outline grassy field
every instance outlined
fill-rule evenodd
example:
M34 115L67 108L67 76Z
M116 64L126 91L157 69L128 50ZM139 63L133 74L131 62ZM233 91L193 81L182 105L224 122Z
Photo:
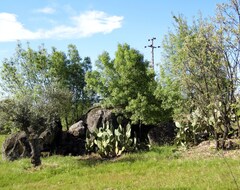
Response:
M68 157L56 156L43 158L41 167L36 168L32 168L28 158L12 162L0 161L0 190L6 190L14 189L25 190L41 189L48 190L61 190L59 189L68 190L74 189L93 190L104 189L108 190L119 189L150 189L148 190L157 189L238 189L230 172L235 176L238 184L240 184L240 157L230 158L214 157L204 158L186 158L173 147L157 147L148 152L125 155L115 160L101 160L98 156L84 157ZM0 135L0 143L2 143L4 137Z

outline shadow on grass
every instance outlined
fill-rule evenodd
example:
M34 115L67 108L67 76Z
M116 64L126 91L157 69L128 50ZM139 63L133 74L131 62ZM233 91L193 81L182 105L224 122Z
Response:
M79 157L77 160L79 162L83 165L88 166L95 166L103 163L107 161L107 159L104 159L99 156L100 155L94 154L90 154L92 155L87 155Z
M140 160L136 157L123 155L122 157L117 158L114 160L113 161L113 162L117 162L124 163L122 162L132 163L137 162L135 161Z
M100 164L111 163L125 163L123 162L129 163L133 163L137 161L143 161L147 159L148 161L149 157L154 157L158 159L178 159L180 156L181 158L180 153L176 147L172 146L165 146L161 147L155 146L157 147L153 147L148 151L141 151L133 153L126 153L118 157L112 158L106 159L108 158L102 158L97 154L86 155L77 159L80 163L86 166L95 166Z
M118 157L112 158L102 158L98 155L94 155L96 154L92 155L89 155L81 157L78 159L76 160L79 162L83 165L88 166L94 166L107 163L121 163L125 162L129 163L133 163L141 158L139 157L134 154L135 155L129 154L124 154Z
M149 154L155 154L158 158L167 159L176 159L181 158L181 152L177 147L173 146L155 146L154 148L153 146L149 152Z

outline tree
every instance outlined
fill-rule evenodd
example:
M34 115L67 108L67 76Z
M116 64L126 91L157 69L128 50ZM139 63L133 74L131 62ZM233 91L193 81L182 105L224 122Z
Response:
M239 108L237 110L236 107L239 107L239 103L238 97L239 95L239 76L240 62L239 64L240 56L239 50L240 44L240 0L229 0L228 3L219 4L217 7L217 13L214 19L215 27L217 34L218 46L217 46L223 57L224 65L225 70L226 68L226 73L228 81L228 87L229 91L226 95L227 98L223 104L224 110L233 112L234 116L231 114L233 117L236 116L235 120L237 121L238 129L238 136L240 133L239 114L236 112L239 112ZM225 102L228 101L228 104Z
M3 68L1 71L2 83L2 87L9 96L9 101L2 101L0 107L1 111L8 115L9 120L19 129L25 131L29 139L30 145L32 149L32 162L35 167L41 164L40 155L39 136L41 132L47 128L54 128L56 125L61 126L60 118L65 115L67 115L71 108L71 104L73 97L71 92L66 84L68 80L68 71L66 61L66 57L64 53L58 52L53 47L53 51L50 56L44 46L39 47L39 50L35 51L28 46L26 50L22 48L20 42L17 46L15 55L9 59L5 59L3 63ZM61 74L60 71L65 78L60 78Z
M126 44L118 45L118 48L115 54L115 59L111 60L110 55L106 52L99 56L99 58L97 66L97 70L91 73L87 73L87 79L86 77L87 85L88 89L95 91L100 97L102 105L115 108L125 113L127 117L131 119L133 123L154 124L158 123L163 119L164 111L161 107L161 99L157 99L154 95L154 91L157 86L155 79L155 75L153 70L148 68L148 62L144 60L143 55L136 50L132 48Z
M91 61L89 57L85 57L83 61L79 54L79 53L75 45L70 45L69 44L68 49L67 77L66 76L67 85L66 85L73 94L72 105L72 122L78 120L81 115L91 106L92 102L91 95L90 98L86 92L85 93L85 88L86 84L85 79L86 72L91 72L92 67L91 66Z
M170 84L176 91L177 99L166 98L165 101L169 102L174 101L177 106L174 110L175 114L175 120L181 122L184 129L192 130L194 140L196 132L202 132L206 130L214 134L216 141L216 147L219 148L219 133L223 134L222 143L222 148L229 132L233 130L231 126L233 116L235 116L233 107L236 103L236 95L238 87L238 77L237 75L239 67L239 51L236 44L239 34L239 30L232 31L236 24L239 28L239 24L233 22L234 17L230 16L229 18L217 16L218 20L211 23L200 18L191 25L187 24L186 20L181 16L178 17L174 17L176 22L176 32L168 35L164 42L165 58L166 62L164 76L166 83L162 85L167 92L170 88L165 86ZM238 10L239 4L235 1L231 1L232 10ZM223 10L228 11L225 9L219 9L222 16ZM227 26L223 23L232 23ZM228 12L225 16L233 14ZM178 83L178 88L175 87ZM224 24L225 29L222 28ZM219 7L225 7L225 5Z
M64 52L59 51L58 52L56 48L52 48L52 53L48 56L50 56L50 61L51 65L49 75L57 79L58 82L64 87L68 88L73 95L71 103L71 109L64 117L65 122L67 129L70 124L76 122L79 118L91 105L94 100L93 96L86 93L85 88L86 84L85 79L86 72L91 72L92 68L91 63L91 59L88 57L86 57L82 60L77 49L75 45L70 44L68 47L68 51L66 55Z

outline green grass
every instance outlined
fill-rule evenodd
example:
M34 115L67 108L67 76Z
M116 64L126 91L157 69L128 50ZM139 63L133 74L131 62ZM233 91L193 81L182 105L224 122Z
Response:
M69 190L73 189L80 190L117 189L147 189L151 190L156 189L237 189L225 160L221 158L197 159L189 159L183 158L179 152L175 151L175 147L156 147L148 152L138 153L125 155L115 160L103 160L98 157L69 157L55 156L42 159L42 166L37 168L32 168L28 158L12 162L0 161L0 189L3 190L15 189L24 190L42 189L47 190L57 190L64 189ZM230 166L233 173L240 185L240 159L232 159L228 158L227 161ZM2 142L3 137L0 135L0 142Z
M2 145L6 137L5 135L1 135L0 133L0 156L1 158L2 156ZM2 160L1 159L0 157L0 162L0 164Z

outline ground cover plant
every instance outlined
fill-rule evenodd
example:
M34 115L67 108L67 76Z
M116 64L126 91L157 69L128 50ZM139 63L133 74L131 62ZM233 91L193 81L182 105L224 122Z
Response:
M42 159L42 165L34 169L27 159L23 159L12 162L0 161L0 189L45 189L107 189L237 189L236 183L231 175L231 171L240 185L240 167L239 154L235 154L235 157L223 157L214 151L214 149L208 149L212 156L208 156L202 157L201 154L207 151L202 149L197 158L195 153L177 151L176 147L168 146L152 148L149 152L142 152L124 155L116 159L107 160L101 158L97 155L87 156L82 157L58 156L46 157ZM1 135L0 142L2 143L5 137Z

